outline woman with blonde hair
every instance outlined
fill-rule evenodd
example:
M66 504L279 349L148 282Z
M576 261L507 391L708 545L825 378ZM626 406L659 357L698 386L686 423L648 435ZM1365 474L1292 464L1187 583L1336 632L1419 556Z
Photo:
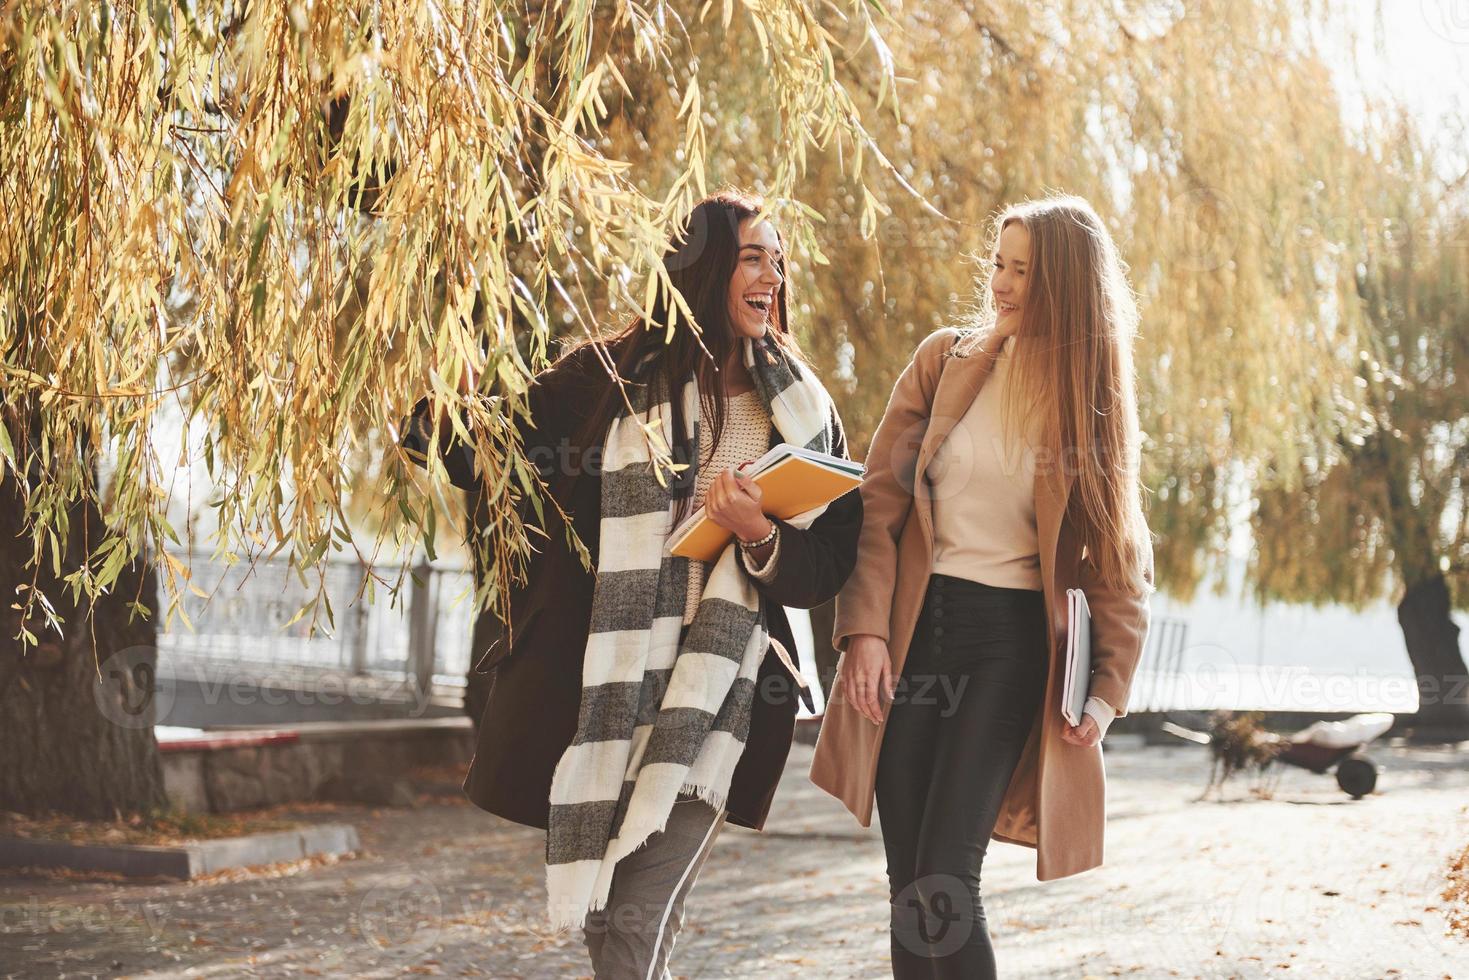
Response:
M939 331L923 341L897 382L869 451L862 493L864 516L855 569L838 596L834 642L843 653L812 766L812 781L840 799L866 827L875 801L881 813L891 901L893 976L991 978L997 969L980 897L980 869L991 837L1036 848L1040 881L1076 874L1102 863L1105 789L1100 741L1113 716L1125 714L1131 680L1147 636L1153 553L1140 501L1138 425L1132 356L1137 310L1117 249L1093 207L1078 197L1056 196L1007 208L995 222L989 279L974 324ZM1092 670L1084 714L1076 727L1063 720L1061 701L1069 588L1082 588L1090 608Z

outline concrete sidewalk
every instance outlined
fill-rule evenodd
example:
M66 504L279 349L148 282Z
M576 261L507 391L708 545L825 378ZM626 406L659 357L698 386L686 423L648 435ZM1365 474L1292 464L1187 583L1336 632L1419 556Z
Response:
M1377 795L1353 803L1327 777L1287 769L1272 801L1250 799L1241 780L1227 802L1193 803L1207 776L1207 757L1194 747L1109 750L1108 864L1092 873L1048 883L1036 882L1032 850L995 843L986 864L986 907L1004 977L1263 977L1288 972L1313 977L1469 977L1469 942L1446 937L1437 897L1448 857L1469 844L1469 751L1383 748L1371 753L1385 767ZM0 976L286 977L427 975L553 978L589 975L579 935L543 932L542 832L502 822L461 803L430 802L411 811L319 806L306 818L356 823L367 852L356 860L310 864L195 883L126 884L94 879L0 877ZM811 749L797 744L767 832L725 831L691 899L673 970L679 977L888 977L884 860L877 828L865 830L805 779Z

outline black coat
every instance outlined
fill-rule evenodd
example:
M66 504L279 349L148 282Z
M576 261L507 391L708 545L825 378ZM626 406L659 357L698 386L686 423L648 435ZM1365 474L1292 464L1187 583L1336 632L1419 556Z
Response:
M476 754L464 787L470 799L481 808L517 823L546 828L553 770L574 735L579 713L583 656L589 628L595 578L567 546L561 518L550 505L545 506L544 539L535 534L525 582L510 592L512 636L499 639L479 658L475 670L492 672L492 684L478 728ZM569 354L536 378L527 396L533 426L521 429L527 455L540 469L597 567L601 471L580 465L582 453L572 442L598 396L612 382L590 347ZM781 520L777 572L769 584L756 581L771 636L794 655L796 647L783 607L813 608L835 597L854 565L862 515L861 497L855 489L832 503L809 529L800 530ZM758 830L763 826L791 745L798 702L797 686L773 650L768 650L759 671L747 745L735 770L727 802L729 822ZM475 490L473 450L453 439L441 456L452 483L465 490ZM427 399L416 404L402 445L421 465L426 447ZM835 454L848 456L844 430L834 412Z

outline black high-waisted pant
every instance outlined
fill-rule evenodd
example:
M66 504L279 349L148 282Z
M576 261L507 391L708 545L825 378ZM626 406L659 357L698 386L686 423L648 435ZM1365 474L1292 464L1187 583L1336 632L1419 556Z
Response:
M997 969L980 896L980 869L1007 788L1043 698L1048 667L1045 601L1041 591L996 587L934 573L894 698L880 754L875 786L890 882L893 975L900 980L919 978L993 979Z

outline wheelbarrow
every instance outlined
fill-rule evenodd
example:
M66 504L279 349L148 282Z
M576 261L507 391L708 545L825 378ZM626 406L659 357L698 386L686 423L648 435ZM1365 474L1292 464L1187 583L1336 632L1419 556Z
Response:
M1340 721L1318 721L1289 736L1260 731L1254 734L1265 765L1276 760L1322 775L1334 769L1337 785L1355 800L1374 791L1379 771L1377 765L1362 752L1363 748L1393 726L1394 716L1386 711L1355 715ZM1201 744L1210 744L1215 740L1209 733L1192 730L1165 720L1162 729L1181 738Z

